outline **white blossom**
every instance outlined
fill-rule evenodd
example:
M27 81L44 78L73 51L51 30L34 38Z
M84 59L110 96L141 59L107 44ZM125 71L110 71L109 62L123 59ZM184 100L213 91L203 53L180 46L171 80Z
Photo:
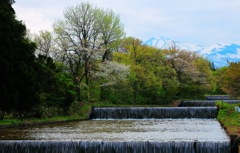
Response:
M119 82L124 81L127 79L127 75L129 74L129 66L127 65L118 63L114 61L106 61L100 64L99 63L99 67L98 71L94 72L91 73L94 78L102 79L107 80L100 85L102 86L106 86L113 85Z

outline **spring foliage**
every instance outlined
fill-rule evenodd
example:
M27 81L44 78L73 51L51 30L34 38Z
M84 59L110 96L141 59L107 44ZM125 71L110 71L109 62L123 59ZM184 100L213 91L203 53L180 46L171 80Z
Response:
M57 36L56 39L59 47L58 54L63 63L68 67L71 74L74 82L77 88L76 89L78 98L77 99L78 101L82 100L80 96L81 94L81 86L89 86L92 78L91 73L99 66L97 65L101 62L98 57L102 57L102 62L105 62L105 60L110 60L112 51L116 50L118 46L119 40L124 36L123 27L120 21L119 16L114 14L113 10L107 10L101 9L88 3L82 3L76 6L67 8L64 12L64 20L59 20L54 23L54 30ZM108 67L109 61L108 64L103 64L98 67L103 68L104 65Z
M47 31L41 31L32 37L27 36L26 29L22 22L15 19L15 13L8 1L1 1L0 10L0 53L1 75L3 79L0 80L0 112L3 118L5 114L16 112L20 115L29 115L37 117L51 117L55 115L68 115L70 111L77 110L75 107L79 107L81 102L92 102L101 101L116 104L166 104L170 102L174 99L189 98L201 98L206 92L219 93L223 91L237 97L240 93L239 77L240 71L239 63L230 63L230 67L219 69L215 69L212 63L205 58L193 52L182 50L174 46L167 49L161 49L144 45L141 39L130 37L124 38L124 28L120 21L120 17L111 10L99 8L88 3L82 3L79 5L67 8L64 12L64 18L55 21L53 28L54 33Z
M124 40L121 45L121 52L115 53L114 56L114 60L123 63L130 65L130 74L127 81L128 82L129 94L132 94L128 97L133 97L132 101L136 103L158 104L167 103L176 98L201 97L211 86L211 72L209 62L201 56L189 51L181 50L174 47L167 50L163 50L143 45L142 41L133 37L129 37Z
M224 75L222 77L222 89L227 93L234 97L239 97L240 93L240 62L235 62L237 63L231 62L229 66L224 73Z

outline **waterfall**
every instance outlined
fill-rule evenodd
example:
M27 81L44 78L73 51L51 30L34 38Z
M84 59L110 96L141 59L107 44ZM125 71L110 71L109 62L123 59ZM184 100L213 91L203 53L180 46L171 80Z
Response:
M0 152L3 153L56 153L114 153L227 153L229 150L229 142L116 142L94 141L21 141L17 140L15 141L0 141Z
M220 100L216 100L200 101L187 101L183 100L185 101L181 101L179 105L177 106L182 107L206 107L217 106L215 105L217 101L218 101ZM239 100L223 100L224 103L232 104L236 104L240 102Z
M205 96L207 100L236 100L236 98L228 96L229 95L208 95L210 96Z
M217 107L97 107L93 109L92 115L92 119L151 119L163 119L170 118L174 119L185 118L216 118L217 114Z

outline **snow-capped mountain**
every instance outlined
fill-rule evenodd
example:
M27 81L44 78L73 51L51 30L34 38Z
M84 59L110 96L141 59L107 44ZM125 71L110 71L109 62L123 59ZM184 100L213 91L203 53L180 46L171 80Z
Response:
M216 67L221 67L226 66L228 65L227 61L232 62L239 62L240 60L240 45L236 44L226 44L222 43L210 45L211 46L206 46L195 43L180 41L174 41L170 39L162 37L155 38L153 37L143 43L146 44L150 46L154 46L163 49L167 49L174 45L178 47L180 49L188 50L189 51L193 51L198 53L204 56L214 63Z
M152 38L144 42L144 44L146 44L150 46L154 46L162 49L167 49L172 46L174 45L180 48L181 49L183 49L191 51L199 51L204 49L205 47L205 46L194 43L181 41L175 41L167 38L161 37L156 38L152 37Z

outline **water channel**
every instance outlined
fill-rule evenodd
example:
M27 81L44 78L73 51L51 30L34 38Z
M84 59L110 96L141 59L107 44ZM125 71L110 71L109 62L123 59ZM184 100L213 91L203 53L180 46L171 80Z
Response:
M77 122L73 122L61 124L45 125L33 127L20 128L8 129L4 129L0 130L0 139L3 140L68 140L91 141L153 141L157 142L159 141L163 142L174 141L207 141L220 142L229 141L229 138L219 124L219 122L214 119L153 119L151 120L93 120Z
M230 149L230 139L224 130L216 119L217 113L217 107L173 107L169 108L161 107L102 107L98 108L94 108L91 120L76 122L36 126L22 128L2 129L0 131L0 152L3 153L47 153L52 152L63 153L67 152L72 153L228 153Z

